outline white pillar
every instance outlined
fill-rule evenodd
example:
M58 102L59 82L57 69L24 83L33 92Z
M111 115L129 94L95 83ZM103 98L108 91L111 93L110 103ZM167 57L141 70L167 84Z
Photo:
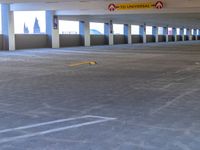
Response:
M80 33L83 38L84 42L84 46L91 46L90 37L90 22L85 20L86 21L80 21Z
M132 40L131 29L131 24L124 24L124 35L126 36L127 44L132 44Z
M164 30L164 34L166 38L166 42L169 42L168 31L168 27L164 27L163 30Z
M198 38L197 33L197 29L194 29L194 32L195 40L199 39Z
M58 16L53 15L56 13L53 11L46 11L46 32L48 36L48 38L49 44L51 48L60 48L60 44L59 29L59 25Z
M142 25L140 25L140 37L141 35L143 39L143 43L147 43L146 34L146 24Z
M199 40L200 32L199 28L198 30L197 28L197 40Z
M172 31L174 38L174 42L177 42L177 32L176 28L173 28Z
M104 32L106 33L104 33L108 40L108 44L110 45L114 45L114 41L113 28L113 24L111 20L109 23L105 23L104 26Z
M15 41L14 26L14 12L12 11L10 11L10 4L4 4L0 5L2 6L2 26L3 42L3 49L8 50L10 50L11 51L16 49L15 45Z
M153 27L153 34L155 38L155 42L158 43L159 42L158 31L158 27L154 26Z
M191 29L187 29L187 34L189 41L192 41L192 36Z
M184 28L180 28L180 34L182 38L182 41L184 41Z

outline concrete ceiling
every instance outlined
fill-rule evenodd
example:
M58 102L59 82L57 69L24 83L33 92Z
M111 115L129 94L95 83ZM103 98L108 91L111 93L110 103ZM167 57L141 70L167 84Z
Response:
M114 23L129 23L138 25L143 24L151 25L152 26L156 25L157 26L164 26L185 28L189 28L200 29L200 14L198 13L178 13L174 14L128 14L108 15L94 15L96 16L91 15L87 15L79 16L81 15L75 16L68 16L64 15L60 16L60 19L71 20L87 20L97 22L109 22L109 20L113 20Z
M124 23L143 24L145 23L151 25L167 26L177 27L181 27L200 28L200 0L162 0L164 4L164 8L161 10L154 9L146 10L136 10L118 11L110 12L107 7L111 3L125 3L148 2L155 2L158 0L98 0L33 0L0 0L0 2L5 3L11 3L11 10L16 11L39 10L55 10L56 14L60 16L64 19L70 19L74 18L81 19L86 19L100 21L104 21L112 20L119 23Z
M98 1L110 1L108 0L0 0L1 3L26 3L39 2L52 3L67 2L83 2ZM117 1L119 0L115 0Z

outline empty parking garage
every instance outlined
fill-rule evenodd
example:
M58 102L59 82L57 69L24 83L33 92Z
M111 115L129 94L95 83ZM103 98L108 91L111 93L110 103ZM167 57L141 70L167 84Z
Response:
M156 1L99 1L90 0L86 1L53 1L43 0L33 1L17 0L15 1L1 1L1 8L0 27L1 31L0 42L0 150L7 150L199 150L200 140L200 99L200 50L199 15L200 2L195 0L179 2L170 0Z

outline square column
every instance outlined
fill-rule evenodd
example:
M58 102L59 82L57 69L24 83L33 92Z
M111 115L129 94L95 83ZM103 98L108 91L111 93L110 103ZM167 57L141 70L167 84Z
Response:
M197 31L197 29L194 29L194 32L195 40L198 40Z
M200 32L199 28L198 30L197 28L197 40L199 40Z
M5 50L9 50L11 51L16 49L15 45L15 41L14 26L14 12L12 11L10 11L10 4L3 4L1 5L2 9L2 26L3 42L3 49Z
M192 41L192 36L191 29L187 29L187 34L189 41Z
M54 48L60 48L60 44L59 29L59 24L58 26L59 21L58 16L53 15L56 13L53 11L46 11L46 32L48 36L48 43L49 47Z
M158 33L158 27L154 26L153 27L153 31L152 31L155 38L155 42L158 43L159 42Z
M142 36L143 42L143 43L147 43L146 34L146 25L144 24L145 25L140 25L140 36Z
M166 42L169 42L168 33L168 27L164 27L163 30L164 34L166 38Z
M182 38L182 41L184 41L184 28L180 28L180 34Z
M82 37L84 42L84 46L91 46L90 37L90 25L89 21L80 21L80 28L79 26L80 30L80 34Z
M132 40L131 29L131 25L129 24L124 24L124 34L126 38L127 44L132 44Z
M173 28L172 31L172 33L174 37L174 42L177 42L177 32L176 28Z
M104 32L106 33L104 33L106 36L108 40L108 44L110 45L114 45L114 41L113 28L113 24L111 20L109 23L105 23L104 26Z

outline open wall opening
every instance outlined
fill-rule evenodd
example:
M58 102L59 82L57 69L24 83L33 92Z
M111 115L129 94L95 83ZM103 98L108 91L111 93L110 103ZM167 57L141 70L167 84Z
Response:
M113 24L113 28L114 38L114 44L125 44L126 43L126 39L124 33L124 24Z
M66 47L79 46L83 46L83 42L81 37L80 34L80 23L79 21L63 20L59 20L59 26L60 42L60 47Z
M14 28L16 45L16 49L36 48L46 48L48 44L47 42L46 27L46 16L45 11L15 11L14 14Z
M79 34L79 21L71 21L63 20L59 20L59 34Z
M146 37L147 43L155 42L155 36L153 34L153 27L151 26L146 26Z
M108 40L107 42L106 37L104 33L104 23L94 22L90 22L90 39L91 45L106 45L108 44Z
M140 34L140 26L138 25L131 25L131 31L132 39L132 43L142 43L142 36Z
M158 27L158 42L165 42L166 40L166 36L164 34L164 28L162 27Z
M14 22L15 34L45 34L46 32L46 24L45 11L15 11L14 14Z
M173 33L173 28L172 27L168 27L168 40L169 42L173 42L175 39Z
M176 34L177 38L177 41L182 41L181 29L180 28L176 28L176 32L177 36Z

